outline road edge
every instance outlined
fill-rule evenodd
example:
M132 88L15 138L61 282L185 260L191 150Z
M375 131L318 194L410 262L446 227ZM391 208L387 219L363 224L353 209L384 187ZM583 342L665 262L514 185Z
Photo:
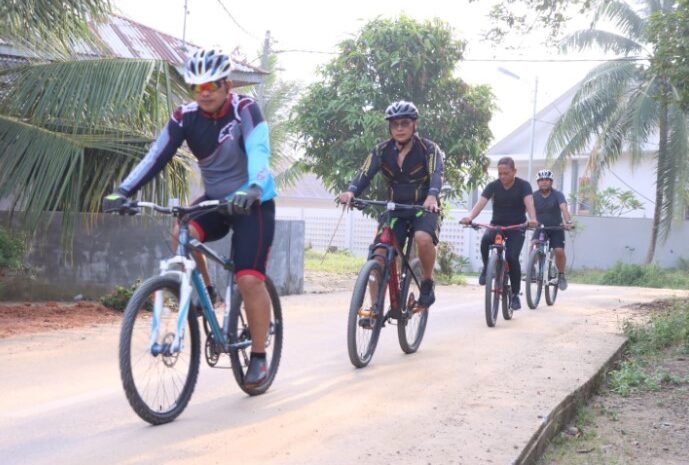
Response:
M608 359L591 378L570 394L556 406L548 416L544 418L542 423L530 439L516 460L512 461L512 465L535 465L552 439L557 435L564 425L568 424L576 415L578 409L586 403L593 395L598 387L603 382L608 371L621 360L629 341L625 339L619 347Z

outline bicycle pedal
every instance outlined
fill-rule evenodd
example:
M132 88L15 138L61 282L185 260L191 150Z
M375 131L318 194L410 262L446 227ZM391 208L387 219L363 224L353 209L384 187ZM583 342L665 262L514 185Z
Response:
M368 309L360 308L357 313L359 317L364 318L371 318L373 315L373 311L370 309Z
M358 320L358 324L361 328L366 329L372 329L372 323L371 318L367 317L363 317Z

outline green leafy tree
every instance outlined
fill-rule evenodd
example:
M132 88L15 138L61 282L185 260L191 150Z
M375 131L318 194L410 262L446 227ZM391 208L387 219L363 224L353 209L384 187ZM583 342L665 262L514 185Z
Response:
M493 106L493 97L488 86L471 86L454 77L453 73L464 51L464 43L453 38L451 27L440 20L418 22L404 16L396 20L377 19L366 24L353 39L339 43L339 55L321 70L322 80L310 86L295 108L294 124L305 150L304 164L320 178L331 191L343 191L374 145L388 135L388 126L383 117L385 108L393 101L404 99L413 101L420 110L420 134L437 142L445 154L445 181L449 196L457 196L463 189L472 187L484 176L487 160L484 153L492 136L488 126Z
M546 150L557 157L559 163L572 156L589 153L588 169L592 175L591 184L595 186L601 173L624 153L630 153L633 162L652 157L656 165L655 202L651 239L646 259L650 263L654 257L659 234L666 238L675 213L679 213L684 200L683 189L689 176L688 120L675 98L677 91L668 78L661 70L648 64L654 62L654 44L649 42L648 25L653 13L672 9L673 1L646 0L644 9L638 10L628 3L620 0L611 0L601 4L595 14L592 27L569 36L563 44L564 50L589 48L596 45L606 51L635 56L646 55L648 62L617 60L601 64L588 74L574 98L570 107L557 122L549 138ZM613 31L595 28L599 21L603 19L617 28ZM649 152L645 147L657 137L659 149Z
M6 84L0 95L0 198L12 200L12 210L23 210L28 230L35 231L43 211L94 212L99 211L101 199L139 162L156 133L163 125L177 102L188 93L177 71L164 61L116 59L79 60L70 54L72 41L83 38L98 42L89 34L86 19L96 20L109 11L109 1L67 0L63 2L36 0L28 2L2 2L0 20L0 36L34 52L37 57L51 56L51 61L39 58L0 73L0 80ZM183 156L176 159L155 182L146 187L143 195L162 202L170 195L185 199L189 159ZM63 216L63 240L69 242L73 231L74 214Z
M594 188L587 186L579 190L576 194L572 193L570 196L570 202L579 204L580 208L588 210L593 216L621 216L636 210L642 209L643 205L636 197L632 191L624 191L618 188L609 187L599 192Z
M545 41L551 44L558 39L569 21L576 15L580 15L589 11L597 1L591 0L493 0L489 2L485 0L481 0L482 5L489 5L489 15L492 25L486 34L487 38L497 43L503 42L506 37L512 34L525 35L542 34ZM470 0L470 2L477 2L480 0Z
M677 91L680 106L685 111L689 111L689 0L677 0L674 7L667 10L660 10L653 13L650 18L649 30L650 40L656 45L653 65L656 69L656 73L666 75L673 88Z

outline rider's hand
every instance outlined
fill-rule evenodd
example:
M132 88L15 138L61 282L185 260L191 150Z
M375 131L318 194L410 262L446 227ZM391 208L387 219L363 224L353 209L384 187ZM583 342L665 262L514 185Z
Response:
M121 209L127 201L127 198L119 192L114 192L104 198L102 204L102 209L104 213L118 212L122 214L126 213Z
M436 197L432 195L428 195L425 200L423 206L424 210L432 212L439 212L438 202Z
M572 229L573 229L574 225L570 222L567 222L563 224L564 229L568 231Z
M348 191L340 194L338 198L339 202L346 205L349 205L350 203L354 198L355 197L353 192Z
M472 220L473 219L469 217L465 217L460 220L460 224L467 225L467 226L471 224Z
M528 222L528 228L532 228L533 229L537 228L539 224L537 220L533 219L529 219Z
M253 206L259 203L262 195L262 190L258 187L252 185L246 189L246 191L236 191L230 203L231 209L231 213L236 214L244 215L248 214Z

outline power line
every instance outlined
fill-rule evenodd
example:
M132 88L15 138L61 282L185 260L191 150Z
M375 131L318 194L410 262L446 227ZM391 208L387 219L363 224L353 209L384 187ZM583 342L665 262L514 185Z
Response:
M628 61L647 61L651 59L647 57L621 57L617 58L606 58L578 59L533 59L523 58L525 59L513 58L502 59L496 58L491 59L471 58L466 58L460 61L469 62L517 62L538 63L542 62L546 63L551 62L555 63L572 62L604 62L619 61L623 62Z
M217 0L218 2L226 13L238 28L243 32L249 36L257 40L262 41L262 39L256 36L250 32L240 25L230 12L228 8L226 7L222 1L223 0Z

